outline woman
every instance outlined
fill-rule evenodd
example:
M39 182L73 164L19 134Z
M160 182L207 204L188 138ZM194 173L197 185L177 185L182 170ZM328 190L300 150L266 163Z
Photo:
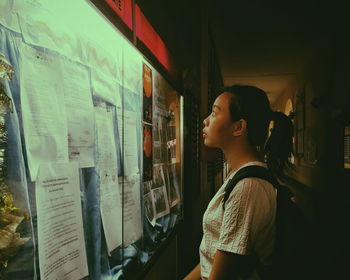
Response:
M274 242L276 206L276 189L268 182L259 178L246 178L238 182L223 207L223 199L227 182L232 178L239 169L251 165L258 165L270 169L280 179L292 151L292 144L293 126L288 117L281 113L271 111L269 102L265 92L255 87L235 85L224 89L222 93L215 100L211 113L204 121L203 137L205 146L220 148L231 167L231 171L224 183L210 202L203 217L203 237L200 247L200 262L190 274L186 276L184 280L197 279L262 279L261 274L269 266ZM273 123L270 136L268 132L271 119Z

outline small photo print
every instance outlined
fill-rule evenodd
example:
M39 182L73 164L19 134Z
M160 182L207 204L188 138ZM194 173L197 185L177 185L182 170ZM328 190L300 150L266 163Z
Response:
M176 163L176 145L174 145L170 147L169 152L169 157L170 163Z
M162 143L161 146L161 162L163 163L167 163L169 158L169 154L170 155L168 150L167 145L166 143Z
M160 163L164 162L162 160L161 143L159 142L153 142L153 163Z
M176 137L176 127L172 125L170 126L168 126L167 129L167 136L169 140L175 139Z
M160 140L162 143L166 143L167 141L167 119L164 117L160 117L160 124L159 128L160 134L159 132L160 138Z
M152 193L154 202L155 210L155 216L157 219L166 215L170 212L167 195L165 186L154 189L152 189Z
M165 181L163 169L163 165L154 165L153 170L153 189L158 188L164 186L165 186Z
M161 121L160 116L157 115L154 119L153 128L153 140L156 141L160 141L160 129Z
M151 191L152 187L152 180L148 181L143 183L143 194L145 195L147 194Z
M179 179L176 172L176 164L171 164L173 165L170 165L168 170L169 170L168 174L169 182L168 193L169 191L169 202L171 207L172 207L179 203L180 201Z
M155 224L155 209L154 205L153 196L151 192L148 193L144 195L144 200L145 214L150 223L154 226Z

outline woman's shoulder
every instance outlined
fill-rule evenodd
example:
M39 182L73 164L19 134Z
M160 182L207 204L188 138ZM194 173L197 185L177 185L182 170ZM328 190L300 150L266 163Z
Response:
M268 181L264 179L256 177L249 177L241 179L239 182L238 181L235 188L257 188L263 186L269 186L273 187L273 185Z
M262 194L269 194L273 195L275 193L275 189L273 185L269 182L263 179L255 177L248 177L239 181L234 188L231 194L232 195L259 196Z

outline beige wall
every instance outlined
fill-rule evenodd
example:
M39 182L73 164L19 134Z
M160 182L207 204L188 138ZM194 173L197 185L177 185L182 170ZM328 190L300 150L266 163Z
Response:
M304 156L300 157L295 156L294 170L289 172L290 176L295 179L292 184L301 204L311 216L313 212L313 194L317 191L322 188L322 161L325 157L325 152L327 148L324 141L326 132L325 121L326 109L324 103L324 96L329 94L330 82L330 69L323 57L319 56L311 60L309 67L305 69L305 73L301 74L295 83L289 85L278 100L272 106L273 110L284 112L285 107L288 99L292 100L294 112L296 112L296 105L299 100L304 98L305 109L304 114ZM301 116L298 112L294 120L295 134L295 143L294 148L299 145L296 126L298 121L302 121ZM306 153L316 154L314 163L305 160ZM322 100L320 105L316 108L311 102L317 100Z

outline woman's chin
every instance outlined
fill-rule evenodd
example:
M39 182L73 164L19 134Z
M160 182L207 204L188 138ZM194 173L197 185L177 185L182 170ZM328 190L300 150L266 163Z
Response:
M216 148L216 146L211 143L209 143L211 142L206 140L208 139L204 139L204 146L205 146L209 148Z

